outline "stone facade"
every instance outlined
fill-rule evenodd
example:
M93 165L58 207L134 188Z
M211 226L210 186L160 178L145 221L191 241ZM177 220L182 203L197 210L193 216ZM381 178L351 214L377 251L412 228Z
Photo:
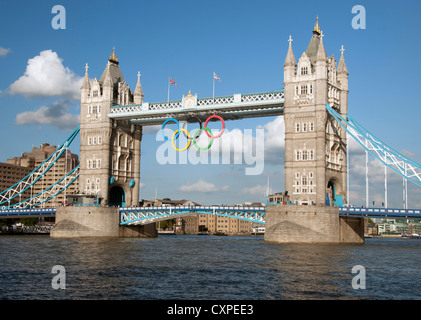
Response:
M125 105L143 102L143 93L140 82L140 74L138 80L134 94L130 89L121 72L117 58L113 52L101 77L90 82L87 66L81 92L81 102L80 135L81 139L80 152L80 192L84 194L99 194L101 206L137 206L139 202L140 168L140 144L142 136L142 127L133 125L127 120L120 121L109 119L108 115L113 105Z
M343 218L339 216L339 209L336 207L326 207L294 205L279 205L275 206L267 206L265 215L266 225L264 240L268 242L285 243L345 243L364 244L364 220L360 218Z
M296 63L292 48L292 39L290 38L288 51L284 65L284 85L285 99L284 110L285 132L285 187L291 198L291 202L301 205L325 205L327 193L331 204L342 199L346 204L346 133L336 121L326 112L326 102L346 118L348 107L348 75L342 50L341 58L337 69L334 56L328 57L323 42L323 35L317 22L307 49Z
M154 223L140 226L119 226L119 212L118 208L111 207L107 208L101 207L57 207L55 226L51 231L50 236L54 238L103 237L157 237L157 231Z
M342 46L340 60L337 68L334 56L328 57L323 44L323 35L317 22L307 49L296 63L293 52L291 36L284 66L284 89L285 97L284 110L285 132L285 187L291 199L291 205L270 205L266 207L265 218L266 222L265 241L281 243L364 243L364 223L362 218L340 218L338 207L347 202L346 195L347 164L346 159L347 146L346 133L335 119L327 113L326 102L345 118L348 110L348 73L345 63Z

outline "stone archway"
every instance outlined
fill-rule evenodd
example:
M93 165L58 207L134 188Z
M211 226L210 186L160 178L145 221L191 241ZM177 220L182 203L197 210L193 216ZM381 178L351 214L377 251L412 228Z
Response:
M125 207L126 201L126 196L125 192L123 188L119 186L113 186L110 191L109 198L109 205L110 207L114 206L121 207Z

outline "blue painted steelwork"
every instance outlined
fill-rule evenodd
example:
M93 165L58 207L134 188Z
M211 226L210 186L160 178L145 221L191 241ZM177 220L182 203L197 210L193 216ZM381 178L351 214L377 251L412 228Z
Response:
M47 192L52 189L56 186L61 185L59 184L68 177L71 177L73 173L78 171L79 169L79 165L77 165L74 169L70 171L67 175L58 180L57 182L31 198L29 198L19 203L14 204L9 206L9 209L17 208L21 208L21 205L29 202L33 199L39 198L42 194ZM55 197L61 193L70 186L73 182L77 180L79 176L78 172L75 177L70 180L69 181L65 186L59 189L56 193L40 202L32 204L31 207L35 207L41 205Z
M120 208L120 225L127 225L146 224L168 219L179 217L186 215L199 214L208 214L217 216L235 218L262 224L265 224L264 215L265 217L265 207L245 207L223 206L174 206L172 207L146 207L124 208Z
M400 219L404 219L417 220L421 219L421 209L396 209L374 208L367 208L345 207L340 207L339 212L340 216L349 216L364 217L381 218Z
M54 217L56 212L56 208L37 208L35 209L12 209L0 210L0 218L19 218L38 217Z
M235 218L262 224L265 224L265 207L240 207L218 206L181 206L177 207L148 207L120 208L120 225L127 225L146 224L168 219L195 214L209 214L224 217ZM338 214L343 217L380 218L417 220L421 220L421 209L396 209L374 208L341 207ZM0 218L40 217L50 217L55 216L56 208L36 208L34 209L12 209L0 210Z
M79 125L66 140L62 145L57 148L55 152L50 155L47 159L29 174L23 178L23 179L7 189L1 192L0 193L0 205L3 204L10 203L11 200L22 194L37 182L44 174L50 170L50 169L57 161L73 141L78 134L80 130L80 126Z
M405 156L381 141L362 126L354 119L351 116L347 115L347 119L344 118L336 111L326 103L326 109L353 138L366 150L388 167L409 181L421 187L421 165Z

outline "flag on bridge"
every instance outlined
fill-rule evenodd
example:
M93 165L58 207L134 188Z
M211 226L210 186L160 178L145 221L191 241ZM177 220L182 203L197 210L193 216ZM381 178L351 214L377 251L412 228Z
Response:
M213 72L213 98L214 100L215 85L215 79L219 81L220 83L221 81L221 79L217 76L215 72Z
M176 85L174 86L178 86L174 80L170 77L169 79L170 83Z
M170 77L169 76L168 89L168 102L169 104L170 92L170 85L173 84L176 86L178 86L176 82Z

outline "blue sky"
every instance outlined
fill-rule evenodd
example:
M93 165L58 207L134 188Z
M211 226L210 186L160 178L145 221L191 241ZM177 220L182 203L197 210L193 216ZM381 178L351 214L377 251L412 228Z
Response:
M398 150L410 155L416 162L421 162L420 124L421 106L419 99L421 66L419 62L421 21L418 16L421 8L419 1L295 1L214 1L63 1L21 1L1 0L0 5L0 81L1 135L0 162L29 150L43 142L58 145L68 136L79 113L79 100L64 91L26 92L17 90L13 84L27 72L30 59L47 56L61 62L65 77L57 79L76 86L85 71L85 63L89 64L89 78L100 77L114 45L126 81L134 91L139 70L146 102L167 100L168 77L172 77L179 86L171 86L171 99L179 99L190 90L200 97L212 96L212 73L216 72L222 81L216 84L215 95L224 95L279 90L283 88L283 66L288 46L288 36L292 36L296 61L307 48L317 15L323 32L327 54L339 61L341 44L345 49L345 58L349 73L349 113L373 133ZM283 156L283 135L275 130L281 121L274 117L227 122L227 130L266 129L265 170L259 175L245 175L244 165L230 164L218 165L158 164L155 153L160 145L153 130L143 136L141 166L141 198L150 199L158 192L158 197L183 198L206 203L241 203L245 201L263 201L268 177L273 191L284 191ZM362 150L355 147L351 154L351 202L358 205L365 203L364 158ZM379 203L384 195L382 166L370 157L370 197ZM389 206L402 206L402 178L392 174L389 178ZM354 30L351 24L354 15L351 11L354 5L363 5L366 10L366 30ZM55 30L50 23L55 15L50 11L55 4L66 8L66 30ZM409 205L421 207L421 189L409 183ZM79 153L78 145L70 147L73 152ZM47 111L51 116L44 120Z

